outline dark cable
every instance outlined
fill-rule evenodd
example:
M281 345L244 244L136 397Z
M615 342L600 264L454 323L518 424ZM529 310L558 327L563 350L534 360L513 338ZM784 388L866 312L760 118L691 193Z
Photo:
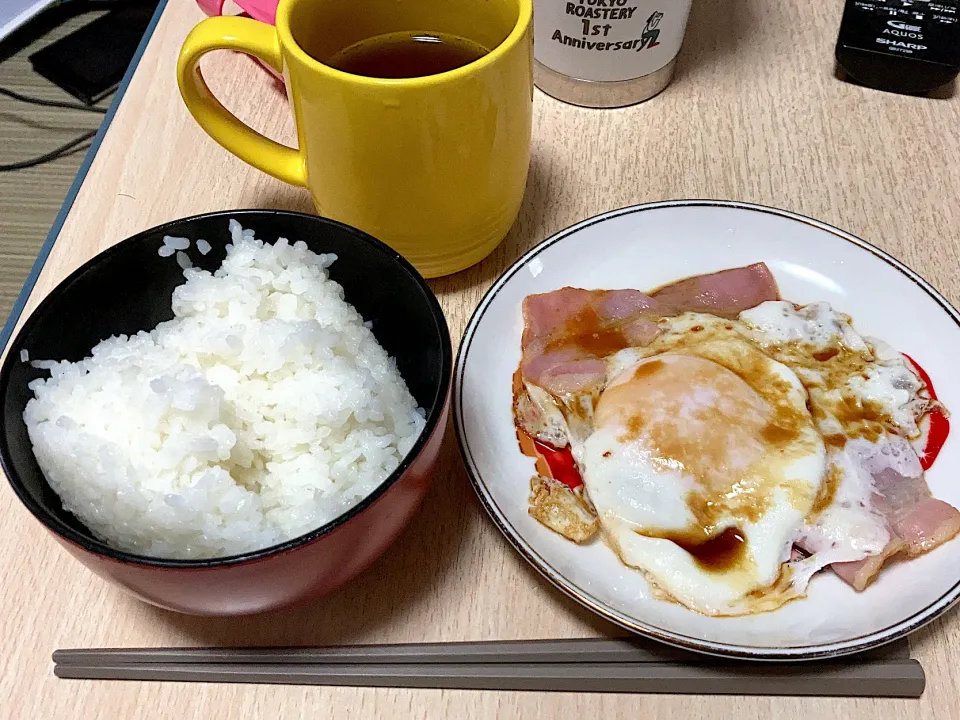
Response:
M98 130L92 130L43 155L30 159L8 164L0 165L0 172L5 172L18 170L38 165L55 160L83 149L85 148L78 147L95 136Z
M46 100L38 98L29 97L8 89L0 87L0 95L6 96L10 98L18 101L41 106L80 110L103 114L107 112L106 109L84 105L85 104L67 102L54 100Z

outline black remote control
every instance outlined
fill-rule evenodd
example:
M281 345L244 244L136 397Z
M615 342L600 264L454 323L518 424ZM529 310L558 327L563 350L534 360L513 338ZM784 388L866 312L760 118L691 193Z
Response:
M906 94L919 94L931 91L953 80L960 71L960 0L847 0L836 48L836 59L841 69L855 82L877 89Z

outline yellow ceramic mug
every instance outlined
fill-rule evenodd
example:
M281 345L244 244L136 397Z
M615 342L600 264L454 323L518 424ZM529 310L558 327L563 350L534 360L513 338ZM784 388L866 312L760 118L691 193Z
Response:
M390 244L429 278L466 269L489 254L505 236L519 212L529 163L532 107L532 0L280 0L275 27L245 18L219 17L203 20L186 38L178 61L178 80L183 99L199 124L217 142L248 163L284 181L308 188L320 213L359 228ZM284 75L297 126L299 149L286 148L244 125L218 102L202 79L197 65L204 54L221 48L251 54ZM322 63L344 48L380 34L406 30L454 34L471 40L491 50L478 60L448 72L406 79L382 79L344 73Z

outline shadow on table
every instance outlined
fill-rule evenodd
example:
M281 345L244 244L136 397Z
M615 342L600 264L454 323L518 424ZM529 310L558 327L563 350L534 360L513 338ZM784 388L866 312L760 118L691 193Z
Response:
M315 213L316 211L309 194L304 188L297 187L290 185L277 183L271 185L269 190L265 193L253 193L245 195L242 199L244 207L310 213Z
M523 563L523 581L540 586L542 600L545 611L572 616L576 618L585 629L589 629L588 636L595 637L633 637L632 633L599 616L558 589L531 565ZM513 552L504 538L504 552Z
M158 615L162 623L175 628L200 646L317 646L379 642L391 625L402 626L450 575L458 573L458 558L464 538L475 538L478 532L474 525L487 519L466 477L453 432L450 426L435 482L422 507L407 529L385 555L363 574L335 593L305 606L246 617L220 618L194 617L145 606L146 611ZM529 565L522 563L521 581L542 587L543 612L568 614L576 617L591 635L599 637L622 637L630 634L602 619L561 592ZM468 593L481 592L467 577L453 580ZM513 553L512 549L504 538L498 537L503 553ZM410 641L429 640L434 638L404 638Z
M755 20L748 0L694 0L685 35L674 82L684 79L702 67L716 64L726 56L733 53L741 45L749 41L749 36L755 25Z
M502 243L483 261L459 273L431 280L430 283L436 294L441 297L448 293L460 293L471 288L476 288L475 297L471 297L470 313L488 286L498 278L520 257L544 238L543 221L545 210L550 203L551 183L550 173L546 163L539 155L532 154L523 202L516 221ZM451 328L451 332L458 333L458 329ZM459 337L455 337L455 344L459 343Z
M335 593L304 606L246 617L223 618L193 617L150 607L149 611L160 615L163 623L174 627L202 646L288 645L320 645L361 643L382 634L383 627L403 624L405 617L416 613L418 606L436 593L436 588L452 573L457 573L457 558L463 538L475 535L472 526L482 517L479 505L467 480L452 427L448 427L443 450L434 483L421 508L402 535L373 566ZM462 586L473 589L468 580Z
M542 227L542 215L550 200L551 183L548 170L543 160L535 154L531 158L524 199L517 220L504 240L486 259L474 266L455 274L431 280L430 284L438 296L453 292L461 293L471 288L485 288L498 277L518 258L543 238ZM244 205L250 207L305 212L316 212L308 194L303 189L285 185L275 185L265 194L244 198ZM475 298L469 298L474 306L479 299L479 292ZM459 341L459 335L453 339L456 346ZM458 329L451 328L452 333L457 334Z
M932 91L925 96L926 97L933 99L945 100L953 98L957 93L958 83L956 79Z
M927 93L922 93L915 96L935 100L948 100L953 98L957 93L957 89L958 81L955 79ZM839 64L835 64L833 72L834 78L839 81L848 83L859 87L870 88L858 82L848 75L844 69ZM876 93L885 91L873 89Z

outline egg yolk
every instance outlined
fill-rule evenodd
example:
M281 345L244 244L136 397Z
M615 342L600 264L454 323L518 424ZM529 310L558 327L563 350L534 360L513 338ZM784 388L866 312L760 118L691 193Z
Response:
M713 537L719 518L732 516L755 522L766 509L770 500L771 480L764 471L765 459L797 442L804 419L795 407L772 405L741 376L714 361L693 355L669 354L640 363L627 378L620 377L601 396L595 411L595 427L614 426L621 428L618 440L623 443L642 441L655 465L681 472L696 481L686 503L698 522L689 531L693 537Z

